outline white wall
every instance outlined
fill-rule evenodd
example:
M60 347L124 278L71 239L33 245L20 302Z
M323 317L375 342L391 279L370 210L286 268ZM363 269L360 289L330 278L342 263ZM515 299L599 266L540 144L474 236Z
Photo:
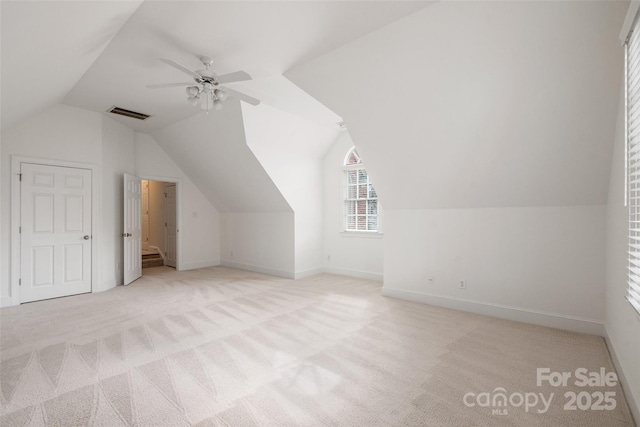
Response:
M10 259L11 185L11 155L18 155L39 158L89 163L99 165L101 161L101 151L102 131L100 114L62 105L57 105L10 128L2 131L2 171L0 197L3 201L1 213L1 232L4 237L0 242L2 258L0 260L0 295L4 304L8 304L10 293ZM95 224L94 229L100 230L99 225Z
M601 334L604 311L605 206L553 207L416 210L386 210L384 265L385 276L383 294L411 299L540 324ZM467 290L458 289L459 280L466 280ZM428 283L429 275L436 279L432 285Z
M613 130L623 67L623 51L617 38L627 5L623 2L438 2L285 73L288 78L341 116L366 163L384 207L384 293L444 305L456 298L458 308L600 334L604 317L604 208L608 188ZM468 289L460 294L454 284L460 279L468 280ZM429 274L434 274L437 283L429 288L424 284Z
M624 123L624 112L623 96L618 111L618 119L616 129L609 193L606 215L606 228L607 234L606 249L607 253L606 264L606 310L605 325L610 351L617 362L618 373L623 375L623 384L627 398L633 411L636 421L640 421L640 371L638 363L640 356L640 317L625 299L627 288L627 246L628 210L624 205L624 148L625 144Z
M294 216L293 212L271 212L259 213L221 213L222 242L222 264L231 267L289 278L295 278Z
M179 254L182 269L188 269L206 267L220 264L220 218L217 209L211 204L182 170L155 141L149 134L135 132L135 174L148 179L167 180L177 179L181 182L182 200L181 214L182 220L181 237L182 241L181 254Z
M342 131L323 159L323 267L326 272L337 274L367 278L382 281L383 265L383 234L361 234L344 232L343 205L343 173L342 166L347 152L354 144L348 132ZM375 176L371 176L372 181L375 186ZM382 207L378 210L382 215ZM366 158L363 161L366 168ZM384 232L384 224L381 228Z
M241 106L237 100L229 99L221 111L213 111L208 114L201 113L152 133L152 137L191 181L210 203L223 215L217 233L225 232L216 242L221 241L221 263L249 270L264 271L287 277L294 275L294 215L287 201L246 143L245 133ZM183 224L186 233L190 227L194 233L201 233L196 226L198 214L186 212ZM235 256L229 256L232 249Z
M101 114L63 105L57 105L2 132L1 170L2 174L0 193L2 204L0 229L3 236L10 236L10 213L11 156L16 155L44 159L86 163L98 166L98 176L94 177L99 183L98 223L93 225L94 237L98 242L99 272L98 282L93 285L93 291L101 291L122 283L122 250L121 239L123 215L122 210L123 173L134 173L162 177L172 177L180 179L183 190L183 242L187 242L182 249L182 268L187 269L220 264L220 237L218 212L149 136L135 133L129 128ZM0 298L3 306L10 304L10 239L1 239L0 244Z
M98 240L98 253L93 255L99 257L99 278L93 289L98 292L122 283L122 271L120 263L122 256L121 240L122 224L122 172L133 172L133 131L101 114L63 105L57 105L39 114L34 116L2 133L2 200L6 201L2 206L2 225L3 235L10 236L10 160L12 155L17 155L43 159L88 163L99 166L98 175L93 178L99 182L98 215L98 224L93 224L94 238ZM10 293L9 268L10 251L9 239L3 239L1 243L2 251L0 287L4 305Z
M2 285L4 277L3 272L7 266L5 263L5 249L4 245L0 244L0 308L10 304L10 298L8 294L5 296ZM3 136L0 132L0 176L4 182L4 176L2 173L3 168L5 167L2 155L2 142ZM0 215L4 214L3 205L9 204L4 199L2 195L2 189L0 184ZM4 221L0 219L0 242L10 239L4 234L3 226ZM2 102L0 102L0 118L3 117L2 112ZM0 24L2 21L2 8L0 5ZM2 55L0 55L0 71L2 68Z
M123 284L124 279L122 264L124 254L121 234L124 230L123 173L133 174L134 168L134 131L106 116L101 115L102 125L102 160L102 206L100 210L102 217L101 249L102 253L102 270L103 280L94 290L99 291Z
M335 123L332 127L323 126L267 105L256 107L242 105L246 143L294 212L295 243L295 276L299 277L319 273L322 267L322 218L323 212L322 187L322 158L327 149L331 146L338 133L338 127Z
M614 128L618 92L623 70L623 52L618 37L627 3L600 1L555 2L441 1L284 73L288 78L342 117L366 162L369 173L376 177L376 188L387 209L411 209L589 205L606 203L611 153L611 133Z

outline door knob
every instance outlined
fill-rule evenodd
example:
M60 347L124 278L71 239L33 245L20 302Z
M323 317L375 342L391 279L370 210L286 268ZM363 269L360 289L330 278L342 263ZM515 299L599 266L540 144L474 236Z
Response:
M90 236L88 235L84 235L83 238L85 240L89 240L90 238Z

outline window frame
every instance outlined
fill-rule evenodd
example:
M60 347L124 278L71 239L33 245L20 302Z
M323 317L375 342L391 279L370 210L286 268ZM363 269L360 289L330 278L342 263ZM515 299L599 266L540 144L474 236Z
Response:
M342 214L341 218L342 222L341 228L344 235L374 235L381 234L381 208L379 198L368 173L357 151L355 146L349 149L344 158L341 170L342 178ZM363 184L360 180L361 173L365 176L366 193L366 197L360 197L358 188ZM365 213L361 216L357 211L357 202L365 201ZM376 214L369 214L369 202L376 201ZM365 216L365 229L358 229L358 217ZM375 217L376 229L369 229L369 217ZM351 214L348 207L348 202L356 202L355 213ZM356 179L354 183L349 183L349 172L356 171ZM359 161L356 163L348 164L349 159L353 152ZM352 187L356 189L356 197L349 197L349 188ZM354 223L356 228L349 228L349 217L355 218ZM372 189L376 197L370 197Z
M624 61L625 103L625 194L625 204L628 210L627 215L628 224L627 231L627 288L625 298L637 315L640 315L640 178L637 174L640 174L640 118L636 110L632 115L632 110L640 108L640 61L640 27L636 17L625 39L624 48L625 57Z

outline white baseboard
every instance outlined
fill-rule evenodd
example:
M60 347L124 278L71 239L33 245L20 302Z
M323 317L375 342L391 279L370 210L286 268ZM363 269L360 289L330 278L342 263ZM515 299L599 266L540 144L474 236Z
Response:
M220 265L217 262L213 261L198 261L200 262L181 263L180 266L180 271L192 270L195 269L211 267L216 265Z
M226 260L221 260L221 265L228 267L270 275L284 278L295 279L295 274L289 271L277 270L258 266L247 264Z
M102 292L113 288L117 286L117 283L115 278L103 282L99 287L95 286L93 287L92 292L94 293L98 292Z
M595 320L553 313L538 311L517 307L439 296L383 287L382 295L395 298L432 305L468 312L527 323L581 333L604 336L605 332L603 323Z
M382 282L383 278L382 274L378 274L347 269L333 268L329 268L325 267L306 270L293 273L281 270L277 270L258 266L240 263L228 260L222 260L221 265L238 269L276 276L279 277L294 279L300 279L323 273L333 274L342 276L353 277Z
M13 305L13 301L12 298L7 296L8 297L0 297L0 308L9 307Z
M618 375L619 381L624 392L629 407L633 417L637 423L640 422L640 406L639 401L640 396L634 396L627 380L625 374L625 372L618 358L614 347L605 328L605 335L604 337L610 354Z
M316 269L312 269L296 272L295 275L295 279L301 279L315 275L320 274L324 272L324 268L314 268Z
M329 267L325 267L321 270L325 273L353 277L370 280L381 282L383 281L383 275L381 274L366 272L356 270L337 268Z

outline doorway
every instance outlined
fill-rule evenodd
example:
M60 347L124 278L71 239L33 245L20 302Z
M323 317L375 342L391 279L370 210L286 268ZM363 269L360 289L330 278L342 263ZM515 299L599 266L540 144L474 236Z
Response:
M124 177L123 208L124 224L122 236L124 240L123 260L124 274L124 285L128 285L142 276L143 263L148 264L144 259L157 258L157 266L169 266L180 270L180 250L181 244L180 225L181 184L179 179L156 177L139 177L125 173Z
M142 179L142 237L142 268L146 268L164 265L175 268L177 256L177 233L176 220L177 216L176 189L176 183L170 182Z

